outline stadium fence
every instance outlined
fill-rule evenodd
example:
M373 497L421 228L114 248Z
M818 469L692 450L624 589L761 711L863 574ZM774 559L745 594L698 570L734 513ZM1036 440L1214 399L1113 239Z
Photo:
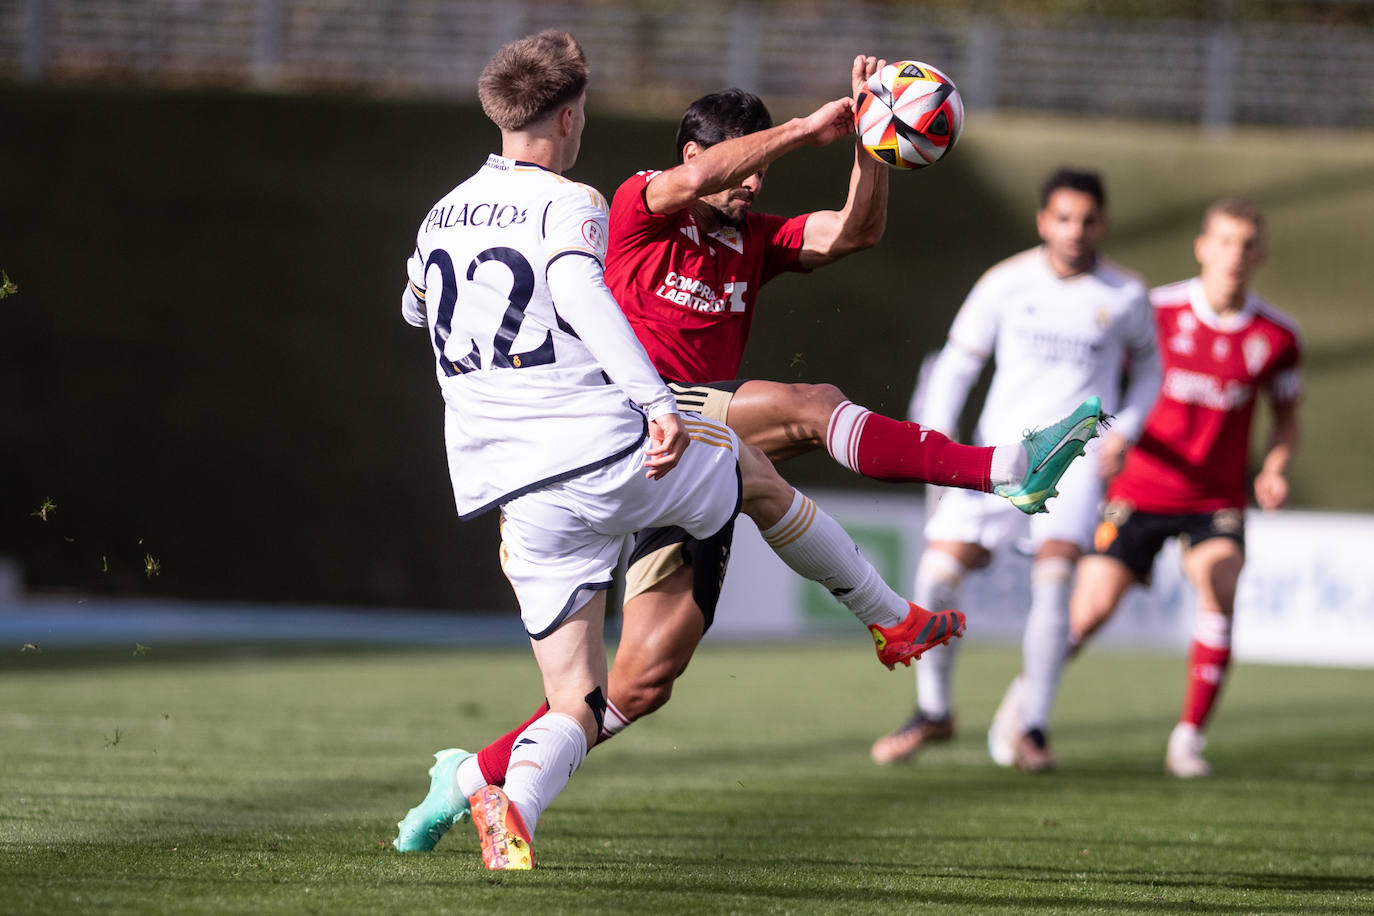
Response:
M838 94L853 54L864 51L888 57L919 57L950 72L970 108L1056 111L1076 114L1202 123L1340 127L1374 126L1374 33L1361 16L1315 24L1244 19L1244 5L1231 4L1232 16L1200 20L1097 16L997 15L987 3L970 12L905 3L852 0L701 0L692 5L561 0L198 0L0 0L0 81L55 85L83 83L292 92L346 92L470 100L481 66L500 43L541 27L567 27L583 41L594 64L596 103L620 111L672 111L690 99L728 84L750 88L784 109Z

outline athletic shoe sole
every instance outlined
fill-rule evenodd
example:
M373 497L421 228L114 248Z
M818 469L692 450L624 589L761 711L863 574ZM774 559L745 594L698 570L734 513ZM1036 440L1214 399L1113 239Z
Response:
M530 836L519 813L502 790L494 786L487 786L470 797L469 802L474 824L477 829L484 866L490 870L528 870L534 867Z

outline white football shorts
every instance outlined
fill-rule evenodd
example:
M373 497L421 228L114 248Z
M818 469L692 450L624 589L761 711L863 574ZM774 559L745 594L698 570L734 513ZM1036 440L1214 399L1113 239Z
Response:
M1088 443L1085 455L1074 461L1058 483L1059 494L1047 503L1048 512L1028 516L1004 498L990 493L954 488L932 488L940 497L927 519L924 531L925 541L942 540L978 544L990 551L1019 542L1027 542L1032 550L1037 549L1047 540L1062 540L1076 544L1085 551L1091 548L1092 536L1098 521L1104 492L1104 483L1098 473L1098 438Z
M525 628L533 640L547 636L590 599L594 591L609 589L626 537L643 528L680 526L699 539L713 535L737 515L743 494L738 462L739 442L734 432L724 425L688 412L679 416L691 441L678 465L660 480L645 479L644 451L638 451L614 463L525 494L502 507L502 567L515 592Z

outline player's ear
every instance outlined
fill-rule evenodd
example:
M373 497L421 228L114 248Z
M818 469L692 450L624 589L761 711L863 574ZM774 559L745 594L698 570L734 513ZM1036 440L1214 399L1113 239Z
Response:
M682 159L684 163L690 160L704 151L703 147L695 141L689 140L684 144L682 152Z

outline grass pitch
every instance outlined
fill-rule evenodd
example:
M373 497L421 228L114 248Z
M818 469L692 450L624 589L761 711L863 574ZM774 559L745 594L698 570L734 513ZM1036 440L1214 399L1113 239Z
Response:
M1069 671L1055 724L1061 771L1033 778L997 768L986 759L982 734L1001 690L1019 662L1014 651L968 647L959 664L962 733L909 766L879 769L866 756L870 740L905 716L912 696L909 672L886 673L858 639L844 644L763 649L707 644L667 708L596 751L539 825L536 872L498 875L483 871L469 826L457 827L433 854L398 855L390 846L395 821L423 795L430 752L456 743L474 747L524 716L541 697L528 651L364 651L285 654L278 650L6 653L0 666L0 908L9 913L366 912L860 912L1351 913L1374 911L1374 741L1367 671L1238 665L1211 735L1216 779L1182 784L1161 775L1161 751L1181 694L1182 658L1088 654Z

